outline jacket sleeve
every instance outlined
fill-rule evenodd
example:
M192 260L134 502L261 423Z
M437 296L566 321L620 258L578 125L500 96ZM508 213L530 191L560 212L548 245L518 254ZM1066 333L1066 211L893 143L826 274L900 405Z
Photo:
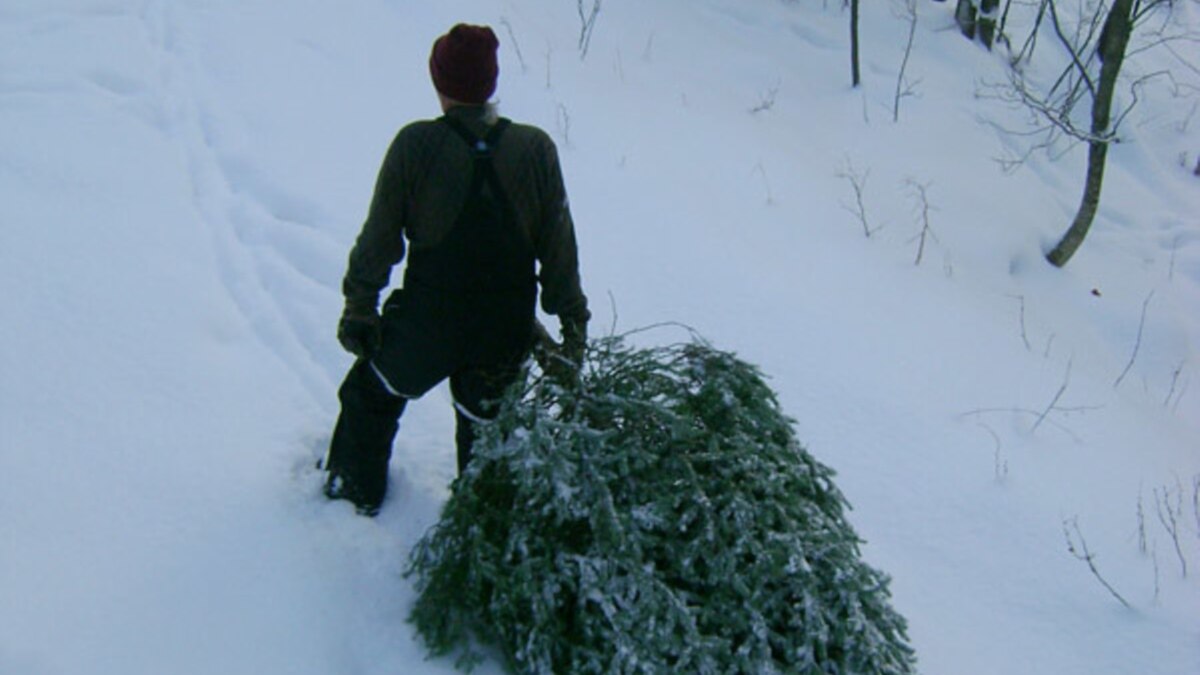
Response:
M539 280L542 288L541 301L543 310L558 317L564 323L586 324L590 317L586 299L581 287L575 231L556 149L549 137L545 137L545 188L542 194L540 233L535 242L536 254L540 264Z
M393 143L379 173L367 218L350 253L347 271L342 283L347 311L377 311L380 291L388 285L392 269L405 255L404 230L404 214L400 180L401 173L397 164L397 143Z

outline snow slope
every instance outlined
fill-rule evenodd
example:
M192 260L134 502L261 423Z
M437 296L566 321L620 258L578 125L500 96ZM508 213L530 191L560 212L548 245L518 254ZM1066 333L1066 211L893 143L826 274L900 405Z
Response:
M404 619L413 591L400 574L409 547L434 520L454 473L450 395L441 387L406 412L392 465L393 495L375 521L323 500L315 470L337 411L335 389L350 361L334 340L341 275L387 144L401 124L437 113L425 65L431 41L458 20L494 24L502 42L502 112L546 128L559 142L579 232L584 281L595 311L594 333L679 321L765 369L813 454L837 470L869 562L889 572L924 673L1200 673L1200 393L1200 185L1194 100L1150 85L1111 156L1101 211L1089 240L1063 271L1048 267L1039 254L1070 222L1082 185L1084 151L1034 156L1020 172L1003 174L992 157L1022 147L980 118L1016 128L1021 116L977 95L981 82L1002 79L1003 59L955 35L948 4L923 1L907 78L915 85L892 122L893 91L908 29L891 2L863 3L864 88L850 90L845 15L836 1L672 0L603 3L586 59L580 59L577 6L567 0L272 2L268 0L6 0L0 7L0 409L0 673L17 675L175 673L451 673L452 662L428 661ZM1194 43L1177 43L1176 54L1146 52L1130 73L1174 67L1186 85L1200 53ZM1101 574L1133 607L1123 607L1067 549L1064 521L1076 522ZM850 166L863 174L870 239L851 212ZM924 186L935 237L914 266L922 222L916 186ZM1200 5L1176 2L1180 25L1200 30ZM636 338L650 343L685 339L681 330L661 327ZM1159 515L1177 512L1179 551Z

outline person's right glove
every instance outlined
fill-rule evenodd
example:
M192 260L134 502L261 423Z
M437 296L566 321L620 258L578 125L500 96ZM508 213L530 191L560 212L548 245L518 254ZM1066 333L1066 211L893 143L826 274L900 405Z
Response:
M340 343L345 350L360 358L369 358L379 349L381 342L381 333L380 318L377 312L372 309L359 308L347 305L339 322L337 336Z

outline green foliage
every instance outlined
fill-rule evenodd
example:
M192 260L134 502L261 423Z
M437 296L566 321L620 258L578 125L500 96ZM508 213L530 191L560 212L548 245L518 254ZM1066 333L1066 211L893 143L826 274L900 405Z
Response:
M701 343L644 350L612 337L593 343L578 387L563 387L533 371L507 395L497 420L483 430L471 465L455 484L440 521L413 550L408 574L415 576L419 595L411 617L430 649L438 655L461 651L470 666L472 640L501 649L514 671L536 673L910 673L914 667L903 618L889 606L888 578L860 561L857 536L844 518L845 500L832 481L832 471L812 458L799 444L772 391L754 367Z

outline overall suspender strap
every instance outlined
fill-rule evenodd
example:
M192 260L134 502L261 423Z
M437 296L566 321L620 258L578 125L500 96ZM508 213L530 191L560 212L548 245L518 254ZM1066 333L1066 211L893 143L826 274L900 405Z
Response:
M511 205L492 163L492 154L500 139L511 123L510 119L502 118L495 123L482 138L474 134L461 120L448 116L440 118L466 143L474 159L474 173L469 194L473 194L482 182L486 182L500 205L507 213L511 213Z
M501 136L512 122L506 118L500 118L488 131L484 137L478 137L459 119L445 115L440 119L445 123L462 138L477 156L481 153L488 155L498 142Z

